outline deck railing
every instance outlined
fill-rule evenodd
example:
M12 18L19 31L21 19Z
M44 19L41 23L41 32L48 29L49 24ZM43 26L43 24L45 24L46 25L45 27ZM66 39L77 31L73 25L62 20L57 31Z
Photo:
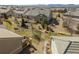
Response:
M78 43L79 41L79 37L73 37L61 36L52 36L52 41L51 45L52 49L52 53L57 54L59 53L62 54L66 53L71 44L71 43L76 42ZM79 46L79 45L75 45L78 46ZM79 51L79 50L78 49L78 51Z

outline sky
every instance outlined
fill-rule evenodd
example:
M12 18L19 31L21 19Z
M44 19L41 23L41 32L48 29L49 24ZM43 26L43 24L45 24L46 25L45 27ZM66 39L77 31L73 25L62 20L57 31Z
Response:
M0 0L0 5L30 5L43 4L47 4L45 5L50 4L79 4L79 0Z

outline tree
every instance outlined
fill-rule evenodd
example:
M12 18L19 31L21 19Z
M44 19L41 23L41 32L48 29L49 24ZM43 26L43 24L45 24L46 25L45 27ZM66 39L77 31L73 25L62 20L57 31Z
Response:
M39 22L42 26L43 28L47 27L45 26L48 25L48 20L47 16L43 14L40 14L35 17L35 18L38 24Z
M78 29L77 33L79 34L79 23L77 26L77 31Z
M28 27L25 23L24 19L22 17L21 27L25 28L29 28Z
M64 13L68 12L67 11L66 7L64 10Z
M7 15L5 13L3 14L5 19L8 19Z
M78 23L77 28L79 31L79 25Z
M3 22L0 18L0 24L3 24Z

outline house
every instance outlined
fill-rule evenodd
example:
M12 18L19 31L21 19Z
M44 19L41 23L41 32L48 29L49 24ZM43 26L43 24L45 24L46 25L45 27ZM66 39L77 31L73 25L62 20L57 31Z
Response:
M69 12L63 15L65 16L63 16L64 26L65 26L73 31L76 31L74 32L78 31L78 28L77 28L79 24L79 11L72 11L74 12Z
M13 53L19 53L22 49L22 41L23 37L17 34L10 31L6 29L0 28L0 54L4 54Z
M20 18L25 17L26 19L25 13L30 10L27 8L14 8L16 9L12 9L13 13L15 17L22 17Z
M50 10L48 9L38 8L34 8L25 13L25 15L29 17L31 19L35 19L35 17L39 16L37 15L41 16L39 15L44 15L49 19L50 14Z
M0 18L7 18L13 16L14 13L13 12L12 8L0 8Z
M4 16L4 14L8 14L8 12L10 9L5 8L1 8L0 11L0 17L3 18Z

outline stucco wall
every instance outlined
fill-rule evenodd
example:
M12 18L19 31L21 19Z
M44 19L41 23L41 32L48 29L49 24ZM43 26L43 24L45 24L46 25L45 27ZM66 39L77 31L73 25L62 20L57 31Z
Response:
M0 54L3 53L1 54L6 53L17 53L21 51L22 49L22 38L20 37L21 38L17 37L15 38L4 38L6 39L2 38L2 40L0 37Z

